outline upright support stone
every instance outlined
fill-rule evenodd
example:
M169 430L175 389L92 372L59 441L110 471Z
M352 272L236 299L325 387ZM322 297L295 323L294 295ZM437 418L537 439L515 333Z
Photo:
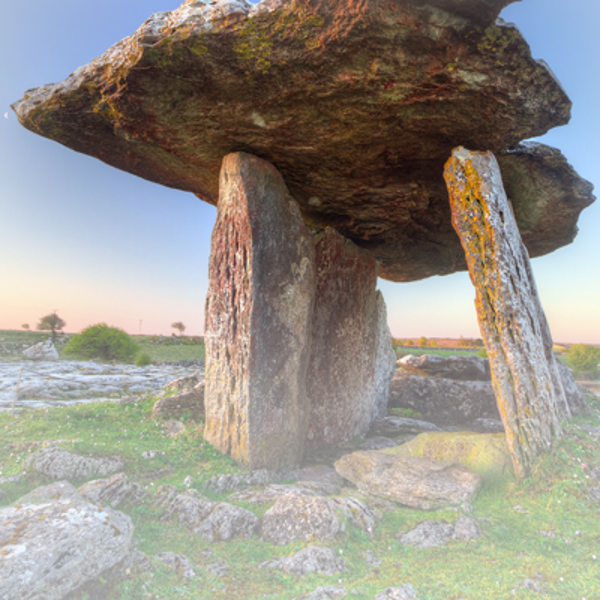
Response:
M392 349L385 304L380 292L376 290L378 265L375 260L361 251L356 245L329 228L315 239L316 267L316 288L310 359L307 377L307 393L311 406L308 447L313 448L339 443L366 433L373 419L385 415L395 364L395 355Z
M271 164L246 153L233 153L224 158L220 175L220 190L216 224L213 230L205 317L206 369L205 399L206 411L205 438L218 449L251 468L279 468L297 465L302 457L308 424L305 383L314 295L314 251L310 234L279 173Z
M517 476L524 477L529 471L536 456L550 447L561 434L560 420L571 415L553 352L550 330L539 299L527 251L523 243L509 202L506 197L498 164L492 153L471 152L459 146L445 165L444 175L449 193L453 225L462 243L471 279L476 289L476 306L480 326L490 361L492 382L507 436L507 442Z

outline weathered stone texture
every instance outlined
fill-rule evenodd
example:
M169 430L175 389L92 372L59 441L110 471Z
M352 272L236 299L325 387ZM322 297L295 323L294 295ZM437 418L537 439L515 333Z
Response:
M66 482L58 482L36 490L13 505L0 509L0 598L26 600L60 600L83 585L108 572L119 563L132 554L134 547L132 542L133 524L127 515L106 507L100 508L83 500L72 485Z
M312 323L311 349L307 378L307 394L310 404L310 422L308 434L308 447L312 448L339 443L366 433L373 419L384 415L387 406L390 383L395 367L395 360L384 302L380 292L376 290L378 263L351 242L330 229L318 237L315 244L316 268L316 286L314 315Z
M549 328L538 295L527 251L521 239L511 206L504 190L498 164L492 153L471 152L461 147L455 149L445 168L444 175L449 191L453 225L463 245L471 279L476 289L476 306L480 326L489 357L493 384L516 474L521 478L527 474L536 456L547 449L561 434L560 420L571 415L552 348L553 344Z
M569 120L570 100L545 64L535 60L517 28L496 18L509 0L436 0L432 2L390 2L386 0L264 1L254 6L242 0L211 2L194 0L173 11L156 13L134 33L62 82L30 90L13 106L21 122L33 131L151 181L193 192L208 203L217 204L219 171L223 155L242 149L275 164L307 219L315 226L332 227L377 257L382 265L381 277L397 281L413 280L466 268L464 258L451 225L442 169L450 150L459 144L502 152ZM514 200L522 233L533 254L548 252L571 240L580 210L594 198L568 172L551 168L545 155L510 151L502 157L502 167L508 175L507 190Z
M308 422L306 406L305 382L314 291L314 251L310 235L280 175L273 166L258 158L244 153L235 153L225 157L221 173L219 206L212 241L205 323L206 363L205 401L206 417L205 437L217 448L252 468L268 467L274 469L297 464L302 457Z
M491 383L484 381L461 381L443 378L427 377L411 374L398 369L393 376L390 392L389 406L415 410L425 419L433 420L438 426L448 426L463 425L471 422L477 418L499 418L497 403Z
M434 510L451 506L458 506L466 502L471 502L481 483L481 477L460 465L406 456L395 456L388 452L395 449L388 449L381 451L358 451L344 456L334 464L338 473L355 484L363 492L402 504L407 506L424 510Z
M490 381L490 376L489 364L487 360L473 355L461 356L442 356L430 354L425 354L421 356L415 356L410 354L398 360L397 365L403 370L425 376L441 377L453 380L468 381Z

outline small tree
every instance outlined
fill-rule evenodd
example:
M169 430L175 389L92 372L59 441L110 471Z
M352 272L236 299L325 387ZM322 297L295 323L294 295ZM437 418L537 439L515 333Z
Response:
M25 323L21 325L22 329L26 330L24 331L29 331L30 327L28 323Z
M425 336L421 336L419 342L419 346L423 347L426 346L427 346L427 339Z
M55 340L57 332L62 330L66 326L66 322L61 319L56 313L56 310L54 312L45 316L41 318L39 323L37 325L37 329L41 331L50 331L53 341Z
M186 328L182 321L178 322L176 322L172 323L171 327L179 331L179 335L181 336L185 330Z
M574 370L582 372L591 372L596 373L600 362L600 348L595 346L584 344L575 344L569 348L567 355L568 362Z

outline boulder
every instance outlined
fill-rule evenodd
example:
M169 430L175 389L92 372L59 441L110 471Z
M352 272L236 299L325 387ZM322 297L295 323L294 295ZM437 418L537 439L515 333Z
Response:
M421 458L391 455L389 451L358 451L344 456L334 464L338 473L356 485L362 492L407 506L424 510L434 510L446 507L459 506L472 500L481 485L481 477L462 466Z
M180 392L174 395L161 398L154 405L152 412L153 416L167 419L178 419L186 415L198 420L204 417L204 401L205 385L203 381L194 386L193 390Z
M257 529L259 520L253 513L246 509L233 505L224 502L220 502L213 508L208 516L204 519L193 529L193 533L212 543L220 541L226 542L237 538L245 540L249 540L253 536Z
M396 436L404 434L416 434L427 431L441 431L437 426L432 423L426 421L392 415L374 421L371 428L371 432L385 436Z
M505 435L501 433L497 434L466 432L441 432L437 433L422 433L411 440L399 446L381 451L394 456L410 456L429 459L442 462L459 464L480 475L485 479L496 477L511 476L513 472L511 459L506 442Z
M479 323L489 357L493 385L516 475L522 478L528 474L536 457L561 437L560 421L571 415L553 348L551 334L537 291L527 250L522 240L512 207L507 198L498 164L492 152L473 152L458 146L446 164L444 174L448 186L453 225L463 245L471 279L476 291L476 306Z
M58 353L51 340L45 340L47 341L40 342L24 350L23 353L27 357L37 361L58 361L59 357Z
M305 575L311 573L323 575L334 575L346 570L345 562L335 551L334 549L320 546L310 545L289 556L278 560L268 561L259 565L259 568L276 568L293 575Z
M313 540L326 541L334 538L340 529L340 523L336 513L336 506L332 499L325 497L316 497L294 494L287 494L277 500L275 504L264 514L261 524L262 537L269 542L279 545L284 545L297 541L306 541Z
M0 544L1 550L0 571L0 597L10 599L31 599L60 600L90 582L106 575L134 553L134 545L132 541L133 525L130 518L124 514L106 507L101 508L85 501L70 483L58 482L36 490L10 506L0 509Z
M97 476L104 477L122 470L124 466L122 459L116 456L98 458L86 457L66 452L55 446L51 446L37 451L27 457L24 462L24 468L34 470L55 480L77 480Z
M132 481L123 473L119 473L108 478L90 481L81 486L78 490L79 494L86 500L95 504L108 504L115 508L120 504L124 502L136 503L142 503L145 498L146 494L143 488L138 484Z
M483 533L478 523L473 517L466 515L462 515L453 523L449 523L430 520L419 523L415 528L400 536L400 544L422 548L437 547L444 546L453 540L466 542L475 540L482 536Z
M490 381L490 377L489 362L485 359L473 355L459 356L445 356L424 354L420 356L408 355L398 360L397 365L404 370L418 374L440 377L453 380L470 381Z
M275 469L297 465L302 458L309 419L305 385L314 297L314 251L310 234L280 175L272 165L254 156L242 152L225 156L221 172L220 195L216 221L212 236L205 318L206 374L205 403L206 415L205 438L218 449L253 469L266 468Z
M395 368L395 355L392 349L385 304L380 292L376 290L378 266L376 260L331 229L315 237L316 279L315 303L310 344L310 358L306 378L306 386L310 409L307 449L339 444L365 434L373 420L386 414L390 385Z
M322 228L331 227L371 253L382 263L381 276L396 281L414 280L465 268L464 256L450 223L447 193L441 174L449 151L458 144L499 152L521 231L533 254L546 253L572 240L579 211L592 201L591 186L578 179L559 152L530 145L514 151L520 140L533 138L569 121L571 103L559 83L544 62L535 60L517 28L496 18L511 0L406 2L339 0L316 3L304 0L262 2L252 5L243 0L211 2L187 1L177 10L155 13L134 33L60 83L30 90L13 106L21 123L31 130L145 179L194 193L207 202L217 205L221 159L235 148L258 155L278 167L307 220Z
M459 381L445 378L425 377L417 375L398 369L395 373L391 385L389 407L411 409L419 413L423 418L433 420L439 427L462 425L472 422L475 418L500 418L495 395L491 383L483 381Z

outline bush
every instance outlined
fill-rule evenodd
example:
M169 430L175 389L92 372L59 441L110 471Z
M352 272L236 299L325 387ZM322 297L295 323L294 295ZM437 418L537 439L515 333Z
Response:
M591 345L583 344L575 344L569 348L567 355L567 359L570 365L575 371L596 372L600 361L600 348Z
M148 366L148 365L152 364L152 359L147 353L143 352L138 354L136 358L135 363L138 367Z
M134 356L139 352L140 348L128 334L121 329L110 327L103 322L84 329L81 334L71 340L64 349L65 354L85 359L99 358L105 361L131 362Z

